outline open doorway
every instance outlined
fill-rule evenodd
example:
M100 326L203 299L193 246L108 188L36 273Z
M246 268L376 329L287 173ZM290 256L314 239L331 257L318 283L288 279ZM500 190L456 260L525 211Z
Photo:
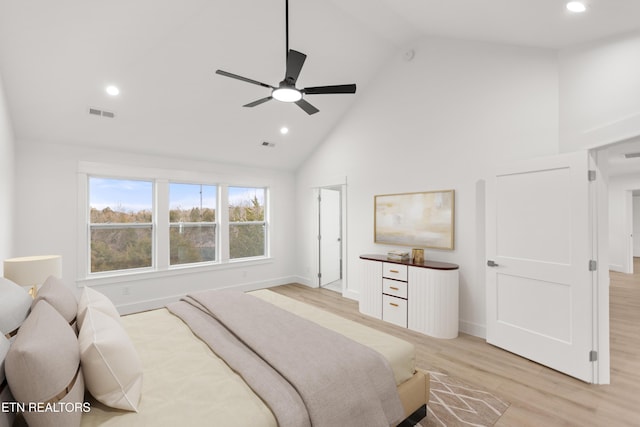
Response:
M342 236L343 232L342 209L342 193L341 186L321 187L318 194L318 252L319 256L318 263L319 268L318 277L320 287L332 290L341 293L343 289L343 272Z
M640 275L633 273L638 267L635 249L635 241L640 235L640 228L633 217L640 216L639 202L635 200L640 188L640 136L594 149L602 179L598 179L599 191L597 200L598 210L598 263L605 268L598 268L599 281L598 300L601 305L599 316L601 327L600 343L610 347L611 359L611 381L615 381L615 376L626 370L614 364L627 354L627 347L637 345L639 340L629 340L628 337L637 335L634 330L638 317L637 310L629 309L629 301L636 301L640 295ZM610 320L608 331L604 331L603 319Z

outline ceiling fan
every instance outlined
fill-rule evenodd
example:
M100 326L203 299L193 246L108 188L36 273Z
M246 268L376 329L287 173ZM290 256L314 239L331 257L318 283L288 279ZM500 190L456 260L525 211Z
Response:
M289 48L288 11L288 0L285 0L286 51L286 69L284 78L277 87L248 78L218 69L216 74L236 79L271 89L271 95L246 104L244 107L254 107L264 103L273 99L284 102L292 102L296 104L310 115L320 111L304 99L304 95L327 94L347 94L356 92L356 84L307 87L303 89L297 89L295 85L303 65L306 58L305 54Z

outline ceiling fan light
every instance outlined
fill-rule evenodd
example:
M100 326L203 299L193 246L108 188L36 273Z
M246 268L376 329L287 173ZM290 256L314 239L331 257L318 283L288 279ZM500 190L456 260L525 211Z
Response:
M299 101L302 97L302 93L294 88L285 87L281 87L273 90L272 97L277 100L283 102L294 102Z
M570 1L566 3L566 7L570 12L577 13L581 13L586 11L586 5L581 1Z

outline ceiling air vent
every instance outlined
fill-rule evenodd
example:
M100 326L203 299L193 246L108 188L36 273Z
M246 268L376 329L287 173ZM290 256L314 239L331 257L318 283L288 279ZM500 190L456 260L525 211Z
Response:
M271 147L271 148L275 147L276 144L271 142L264 141L261 145L265 147Z
M98 109L93 107L89 107L89 114L92 115L100 116L110 118L115 118L115 113L113 112Z
M640 157L640 152L636 153L627 153L624 155L626 159L632 158L636 158Z

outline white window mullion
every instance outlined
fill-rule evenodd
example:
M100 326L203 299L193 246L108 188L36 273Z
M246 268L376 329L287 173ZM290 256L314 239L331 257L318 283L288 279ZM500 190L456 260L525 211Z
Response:
M228 194L228 185L223 184L219 186L219 211L218 215L219 233L218 232L219 239L218 246L220 249L219 254L221 262L225 263L229 261L230 254L229 249L229 217Z
M78 175L78 208L77 213L78 217L77 226L78 239L77 244L77 261L76 270L77 278L86 278L90 270L89 261L90 247L89 212L88 177L86 173L79 172Z
M169 182L165 179L157 179L155 182L155 208L154 225L155 237L154 264L159 271L167 270L169 267L169 255L170 251L169 236Z

